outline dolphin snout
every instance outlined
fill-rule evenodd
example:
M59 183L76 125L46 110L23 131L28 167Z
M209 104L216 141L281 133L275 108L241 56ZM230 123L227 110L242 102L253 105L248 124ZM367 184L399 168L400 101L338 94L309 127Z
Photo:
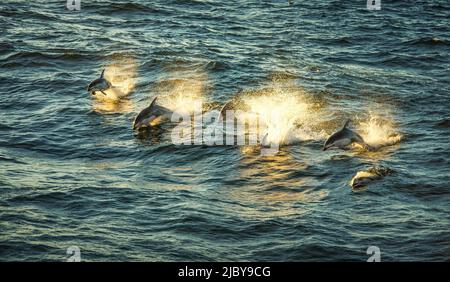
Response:
M357 179L352 179L351 187L354 189L358 189L363 188L367 186L369 181L372 179L368 178L370 179L360 178L355 178Z
M93 82L90 82L87 86L86 88L88 92L89 91L90 92L94 85Z
M90 87L90 85L87 89L87 92L92 93L90 94L95 95L95 91L97 91L93 88L95 87Z
M134 130L138 129L139 125L139 123L135 121L133 124L133 130Z
M133 124L133 130L141 130L142 126L143 128L143 123L140 121L135 121Z
M133 130L141 132L139 131L145 131L147 129L151 128L151 125L145 125L141 123L134 125L133 126Z
M95 95L95 90L94 92L92 88L94 88L90 85L88 85L86 89L88 90L86 91L93 95Z

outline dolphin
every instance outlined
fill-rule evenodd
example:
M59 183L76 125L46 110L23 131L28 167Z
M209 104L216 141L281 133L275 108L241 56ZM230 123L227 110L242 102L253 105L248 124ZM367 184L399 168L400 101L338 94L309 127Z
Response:
M156 103L157 97L155 97L147 108L144 109L138 114L133 123L133 130L139 130L139 129L152 126L152 123L159 121L163 119L170 119L173 113L172 111L162 106L156 105Z
M100 76L100 77L94 80L88 85L87 90L89 92L94 96L96 91L100 91L102 93L106 96L108 95L103 91L105 91L109 89L113 87L112 86L111 84L104 76L105 69L104 68Z
M367 170L363 171L358 171L354 177L353 177L349 183L350 186L355 190L359 190L364 188L371 182L379 179L393 172L393 170L383 166L374 166L376 167L372 167Z
M347 120L341 129L330 136L325 142L323 147L323 151L332 148L336 147L342 149L347 149L351 144L355 143L361 145L364 149L370 150L373 148L367 144L360 135L347 127L350 121L348 118Z

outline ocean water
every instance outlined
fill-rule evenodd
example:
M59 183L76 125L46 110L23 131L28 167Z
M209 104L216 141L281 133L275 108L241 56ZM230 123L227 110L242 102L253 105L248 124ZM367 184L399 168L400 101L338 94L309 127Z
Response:
M448 261L450 257L450 149L448 139L450 132L450 3L446 1L382 1L381 11L368 11L365 1L295 1L292 5L280 0L219 1L169 0L142 1L81 1L81 11L66 10L65 1L41 1L5 0L0 8L0 261L66 261L68 247L77 246L84 261L367 261L369 245L379 247L382 261ZM156 95L165 106L192 109L194 99L201 100L206 108L213 109L239 97L262 115L271 109L279 118L271 123L268 136L283 141L280 150L275 156L261 156L258 146L226 146L172 145L170 125L164 125L139 133L132 131L133 119ZM352 118L351 127L377 148L369 152L358 149L321 151L327 137L341 126L346 118ZM126 96L111 102L98 94L94 97L86 91L87 84L98 76L102 68ZM348 183L356 173L381 166L393 171L375 180L362 190L352 190Z

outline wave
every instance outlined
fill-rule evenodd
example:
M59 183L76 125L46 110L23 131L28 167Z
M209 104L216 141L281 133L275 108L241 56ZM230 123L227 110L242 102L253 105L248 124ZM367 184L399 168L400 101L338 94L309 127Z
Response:
M0 162L9 162L17 164L26 164L26 163L21 161L14 158L12 158L4 157L0 156Z
M1 42L0 45L0 54L2 54L10 52L15 50L14 45L11 44L6 42Z
M51 60L64 60L71 61L90 60L94 60L99 58L97 56L90 54L72 50L59 51L52 52L30 51L25 51L15 52L8 56L2 61L12 61L17 63L21 60L29 60L35 62L40 60L44 61Z
M367 144L376 149L381 147L394 145L398 143L403 139L402 135L396 132L395 127L393 123L390 119L384 118L374 113L369 112L369 117L364 121L359 124L359 129L364 140Z
M229 66L227 63L219 61L209 61L209 62L205 64L204 68L211 71L221 71L226 70L230 67Z
M293 84L293 79L297 76L287 73L280 73L270 75L270 82L267 86L254 90L238 91L230 102L231 107L236 111L236 117L240 124L248 124L248 134L252 136L257 136L259 141L266 145L270 144L289 145L296 144L303 141L324 139L324 132L317 128L313 121L318 120L320 112L315 103L308 99L306 92Z
M4 6L0 8L0 16L4 16L6 17L13 18L11 17L17 18L21 17L29 19L37 19L47 21L55 21L59 20L57 16L58 14L49 13L41 11L34 10L27 7L23 9ZM5 4L8 5L8 3Z
M14 128L10 126L0 123L0 131L13 130Z
M447 59L447 55L441 54L432 53L430 54L413 55L401 54L393 54L379 61L381 63L385 65L392 66L405 67L409 67L419 69L434 69L437 67L429 65L431 62L438 63L444 63Z
M443 128L450 128L450 120L448 119L443 119L439 121L435 124L436 127Z
M114 3L108 6L114 10L127 11L152 12L157 12L158 10L152 7L147 6L143 4L133 3Z
M404 42L404 44L406 44L414 46L450 46L450 40L442 39L434 37L422 37L424 38L415 39Z

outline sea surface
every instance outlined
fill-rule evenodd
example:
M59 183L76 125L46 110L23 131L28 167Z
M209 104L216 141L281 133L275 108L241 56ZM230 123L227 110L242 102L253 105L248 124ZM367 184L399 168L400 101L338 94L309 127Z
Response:
M381 11L368 11L365 1L289 1L273 0L225 1L213 0L95 1L81 0L81 11L67 10L65 1L46 1L2 0L0 9L0 261L67 261L73 253L69 247L79 248L82 261L364 261L372 256L366 252L371 245L379 248L381 261L450 261L450 1L381 1ZM218 109L229 100L247 101L252 111L277 113L279 119L270 124L269 136L282 142L279 152L272 156L262 156L258 146L238 146L174 145L171 138L173 125L164 124L142 132L132 131L133 118L157 96L162 106L191 108L195 99L203 101L202 110ZM360 149L322 151L323 143L330 134L339 129L347 118L351 119L350 126L376 148L373 152ZM105 69L108 78L118 85L124 97L113 100L86 92L86 86ZM348 183L356 173L379 167L388 168L390 173L378 177L363 189L353 190Z

